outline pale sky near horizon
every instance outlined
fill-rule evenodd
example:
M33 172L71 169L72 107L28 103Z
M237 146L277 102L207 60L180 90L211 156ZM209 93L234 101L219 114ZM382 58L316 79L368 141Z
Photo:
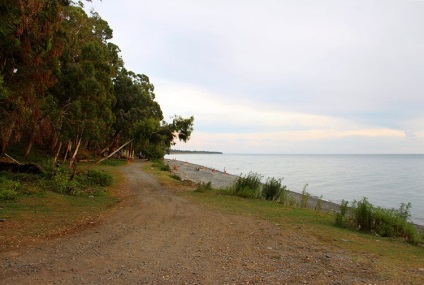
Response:
M95 1L85 4L87 10L93 7L114 31L113 42L119 46L127 69L147 75L155 86L156 97L167 119L175 114L195 117L194 130L191 140L185 144L177 143L176 149L220 151L231 153L424 153L424 0L336 0L332 1L312 0L201 0L120 0Z

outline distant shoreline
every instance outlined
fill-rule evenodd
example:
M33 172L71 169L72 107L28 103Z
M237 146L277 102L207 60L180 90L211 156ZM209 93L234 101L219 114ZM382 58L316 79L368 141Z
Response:
M170 150L170 154L223 154L222 152L212 151L198 151L182 150Z

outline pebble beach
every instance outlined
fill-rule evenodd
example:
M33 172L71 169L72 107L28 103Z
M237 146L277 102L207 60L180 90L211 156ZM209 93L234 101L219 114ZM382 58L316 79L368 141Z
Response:
M234 184L238 177L238 176L214 169L209 167L172 159L165 159L165 161L170 167L172 172L177 175L183 180L187 180L196 183L206 183L211 182L212 188L216 189L220 189L228 187ZM330 212L334 212L339 211L340 205L332 202L320 199L311 195L308 199L307 207L314 209L318 208L323 211ZM299 204L302 198L302 194L288 190L287 191L289 196L294 198L297 204Z

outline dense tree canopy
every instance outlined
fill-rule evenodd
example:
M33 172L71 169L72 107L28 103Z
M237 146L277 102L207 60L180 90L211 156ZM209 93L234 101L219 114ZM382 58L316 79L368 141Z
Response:
M154 87L147 76L127 70L119 53L119 47L111 42L113 34L111 27L96 13L86 14L80 2L52 0L26 1L16 0L3 0L0 4L0 118L1 154L5 153L11 144L22 146L22 153L29 155L34 144L39 148L47 150L53 155L61 154L75 156L79 148L83 147L101 153L110 152L129 141L129 151L142 153L153 158L162 157L176 139L184 141L188 140L193 130L193 117L187 118L176 116L169 123L164 121L160 106L155 100Z

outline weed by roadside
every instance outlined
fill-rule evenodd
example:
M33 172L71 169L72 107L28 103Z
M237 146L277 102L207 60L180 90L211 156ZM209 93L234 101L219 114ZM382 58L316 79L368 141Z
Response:
M305 184L305 185L302 192L301 201L301 207L306 208L307 208L309 199L310 199L310 195L306 190L306 189L308 185L309 184Z
M410 215L411 203L406 204L402 203L398 209L388 209L374 206L365 197L360 201L354 201L349 209L347 201L342 201L340 212L336 214L335 223L337 226L355 229L365 232L374 233L382 237L401 237L406 239L406 241L412 244L417 244L423 241L414 225L408 222Z
M247 175L238 177L235 183L230 188L230 192L234 195L247 198L256 198L260 197L261 193L261 180L262 176L256 173L251 172Z
M197 188L196 188L195 192L203 192L207 191L212 190L212 185L210 181L206 183L203 182L198 184Z
M171 169L169 165L164 163L164 162L165 161L157 159L159 160L154 160L152 164L152 168L153 167L160 169L162 171L171 171Z
M281 186L282 179L268 178L262 189L262 195L265 200L269 200L274 201L279 200L283 189L285 190L286 186Z

